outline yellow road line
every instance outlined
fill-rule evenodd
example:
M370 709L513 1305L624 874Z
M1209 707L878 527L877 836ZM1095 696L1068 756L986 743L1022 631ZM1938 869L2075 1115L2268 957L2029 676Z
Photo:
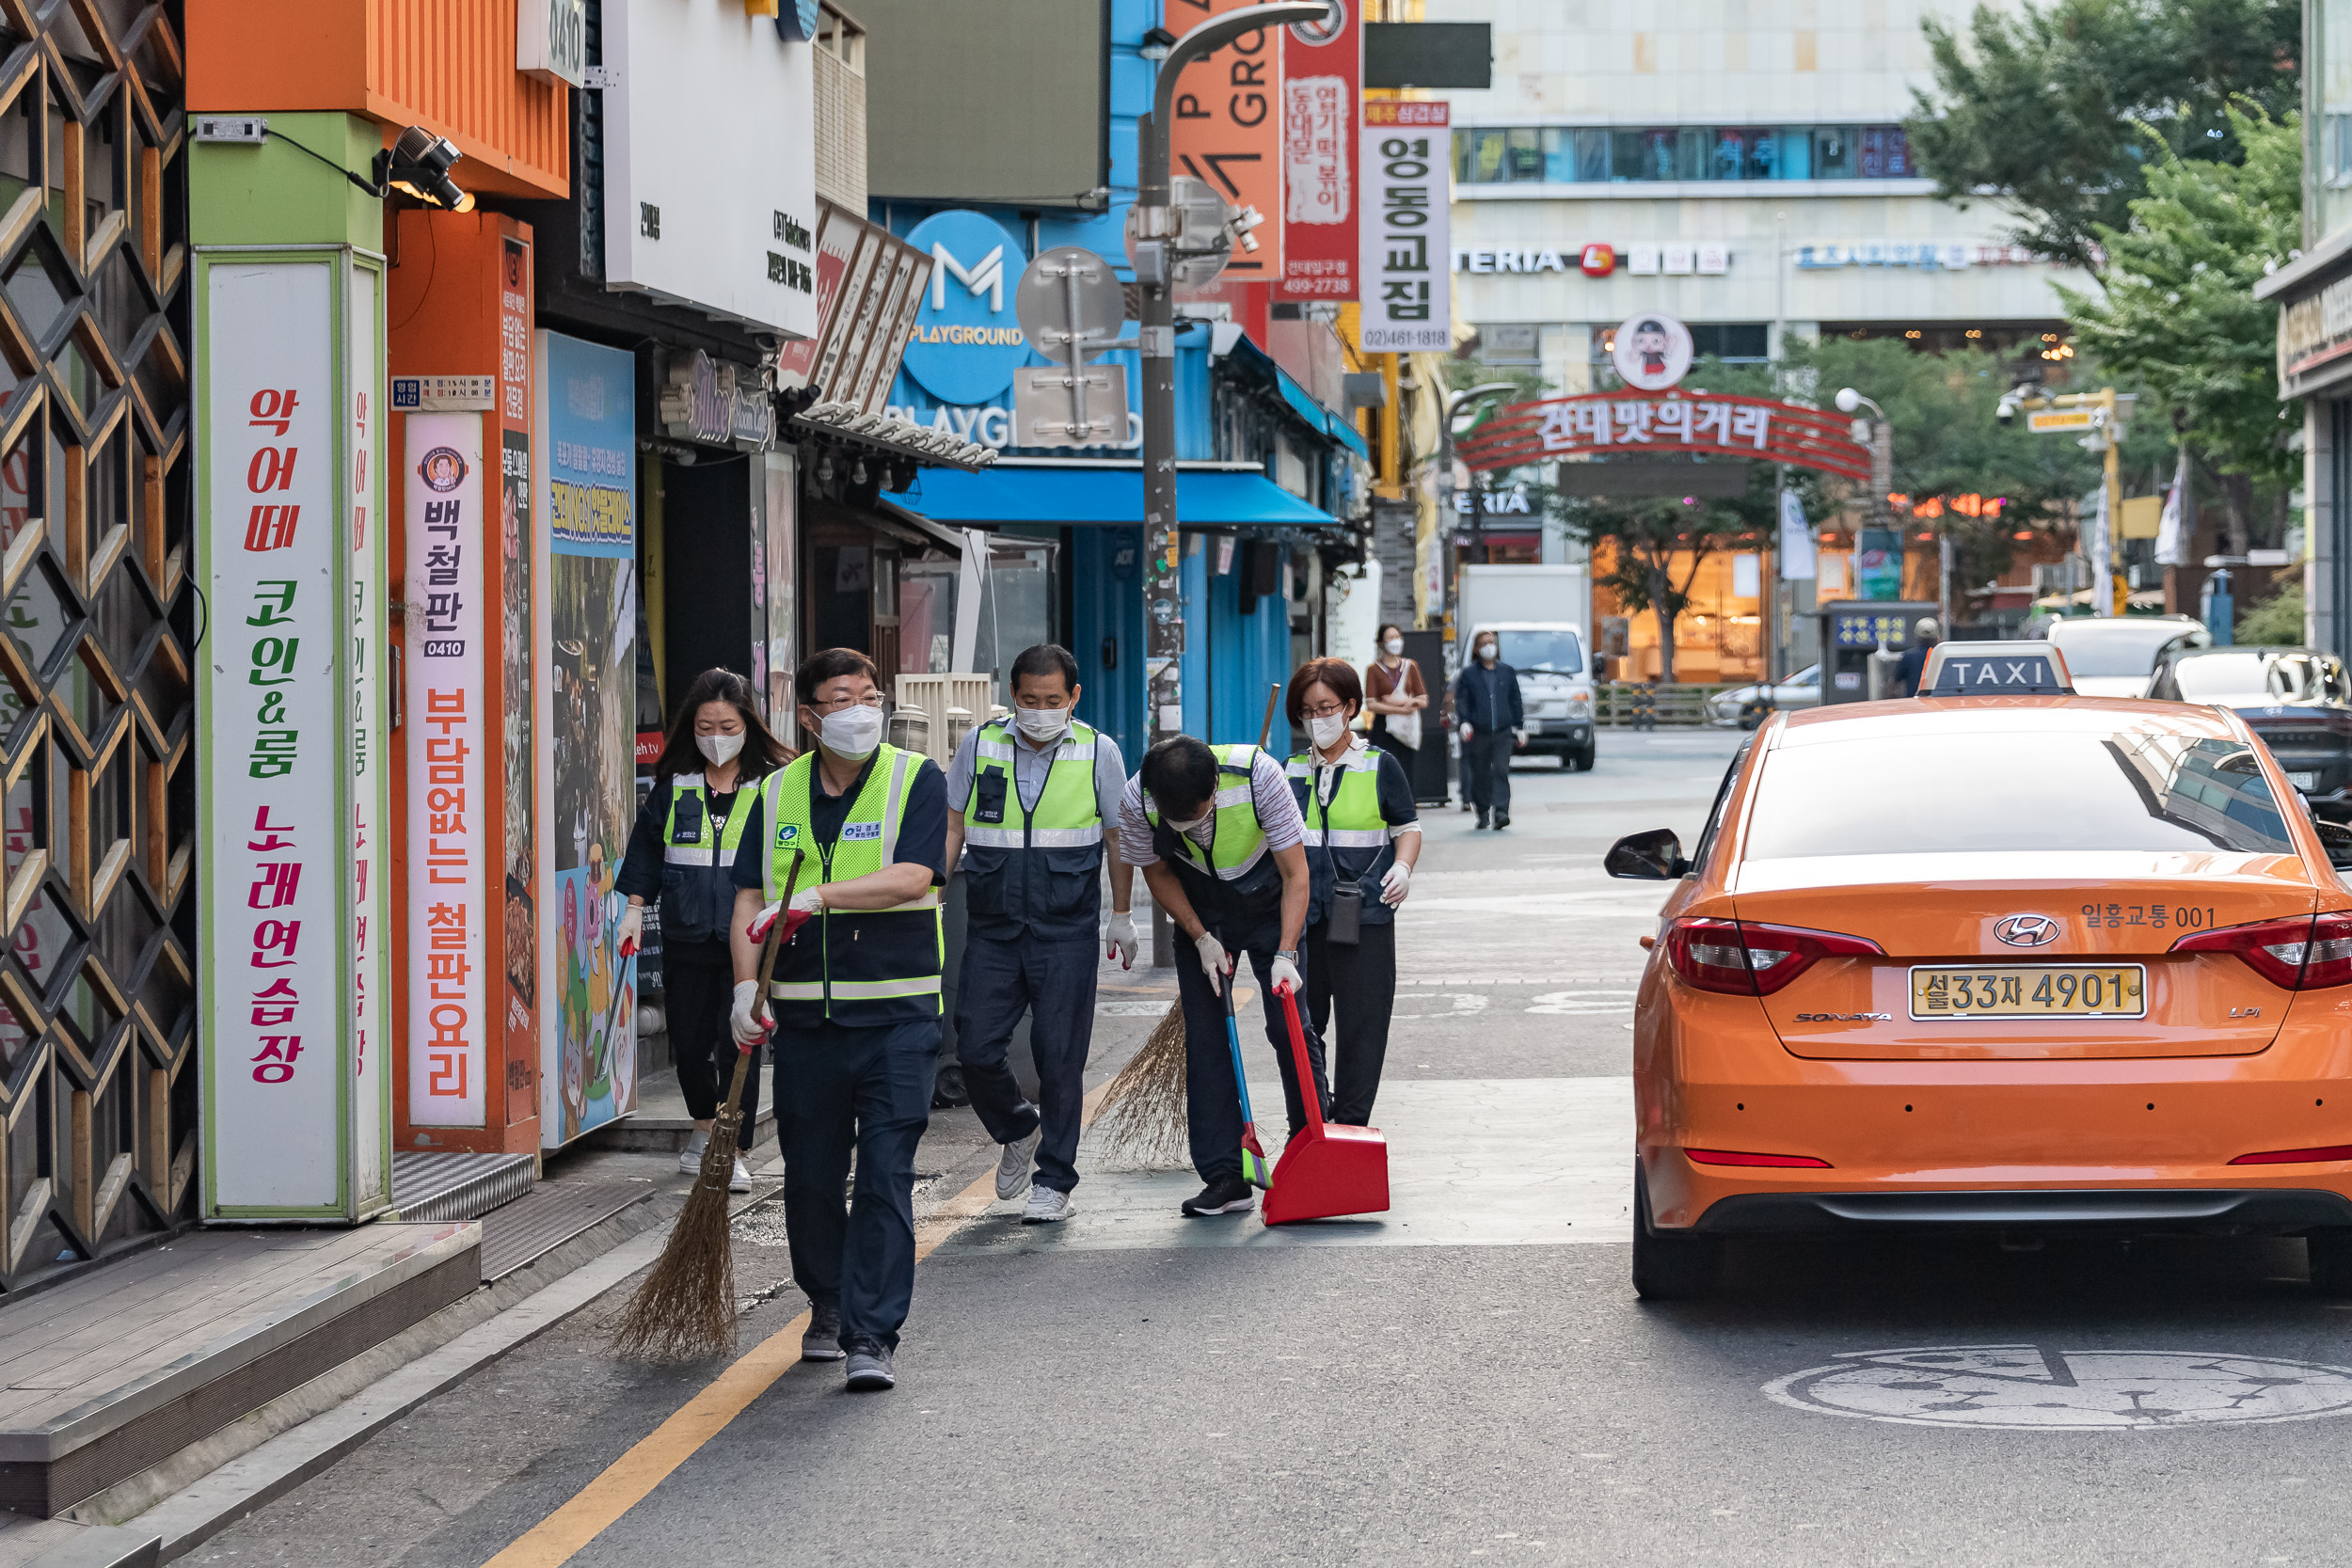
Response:
M801 1360L799 1340L811 1317L805 1310L755 1346L564 1505L485 1563L484 1568L560 1568L673 1473ZM918 1224L916 1261L921 1262L964 1222L984 1212L994 1200L993 1170L984 1174ZM1082 1106L1082 1127L1089 1125L1100 1110L1108 1083L1089 1093Z

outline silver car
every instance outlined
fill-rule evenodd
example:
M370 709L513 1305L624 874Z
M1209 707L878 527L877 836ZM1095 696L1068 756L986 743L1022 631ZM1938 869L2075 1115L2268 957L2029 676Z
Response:
M2157 664L2169 656L2211 645L2211 633L2193 616L2169 614L2118 617L2068 617L2052 620L2042 634L2063 651L2077 693L2093 696L2146 697Z
M1820 705L1821 681L1818 663L1791 674L1776 685L1767 686L1760 684L1731 689L1707 699L1710 722L1719 725L1740 725L1742 711L1749 703L1768 698L1775 711L1806 708Z

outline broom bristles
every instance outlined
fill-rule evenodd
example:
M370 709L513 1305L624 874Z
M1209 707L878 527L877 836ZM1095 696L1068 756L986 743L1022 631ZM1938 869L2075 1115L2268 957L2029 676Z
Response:
M612 1339L615 1353L632 1359L669 1361L704 1359L730 1354L737 1344L739 1311L729 1232L728 1198L736 1150L742 1072L738 1070L735 1094L716 1118L697 1178L660 1258L622 1312Z
M1149 1169L1182 1167L1189 1164L1186 1103L1185 1032L1181 1003L1172 1003L1143 1046L1109 1085L1094 1126L1097 1158L1102 1164Z

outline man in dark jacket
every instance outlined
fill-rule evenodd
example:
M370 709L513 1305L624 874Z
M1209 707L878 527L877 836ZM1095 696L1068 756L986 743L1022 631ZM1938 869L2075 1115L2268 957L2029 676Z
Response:
M1523 742L1524 713L1516 671L1500 661L1496 633L1482 629L1473 636L1473 657L1460 672L1454 691L1454 715L1460 727L1462 774L1477 816L1476 827L1500 830L1508 826L1510 800L1509 765L1512 754Z

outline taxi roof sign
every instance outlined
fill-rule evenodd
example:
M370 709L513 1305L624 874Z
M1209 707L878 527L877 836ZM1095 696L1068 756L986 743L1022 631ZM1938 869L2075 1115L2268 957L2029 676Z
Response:
M1920 679L1919 696L1941 698L1981 696L2074 695L2070 670L2059 648L2046 641L1940 642L1931 650Z

